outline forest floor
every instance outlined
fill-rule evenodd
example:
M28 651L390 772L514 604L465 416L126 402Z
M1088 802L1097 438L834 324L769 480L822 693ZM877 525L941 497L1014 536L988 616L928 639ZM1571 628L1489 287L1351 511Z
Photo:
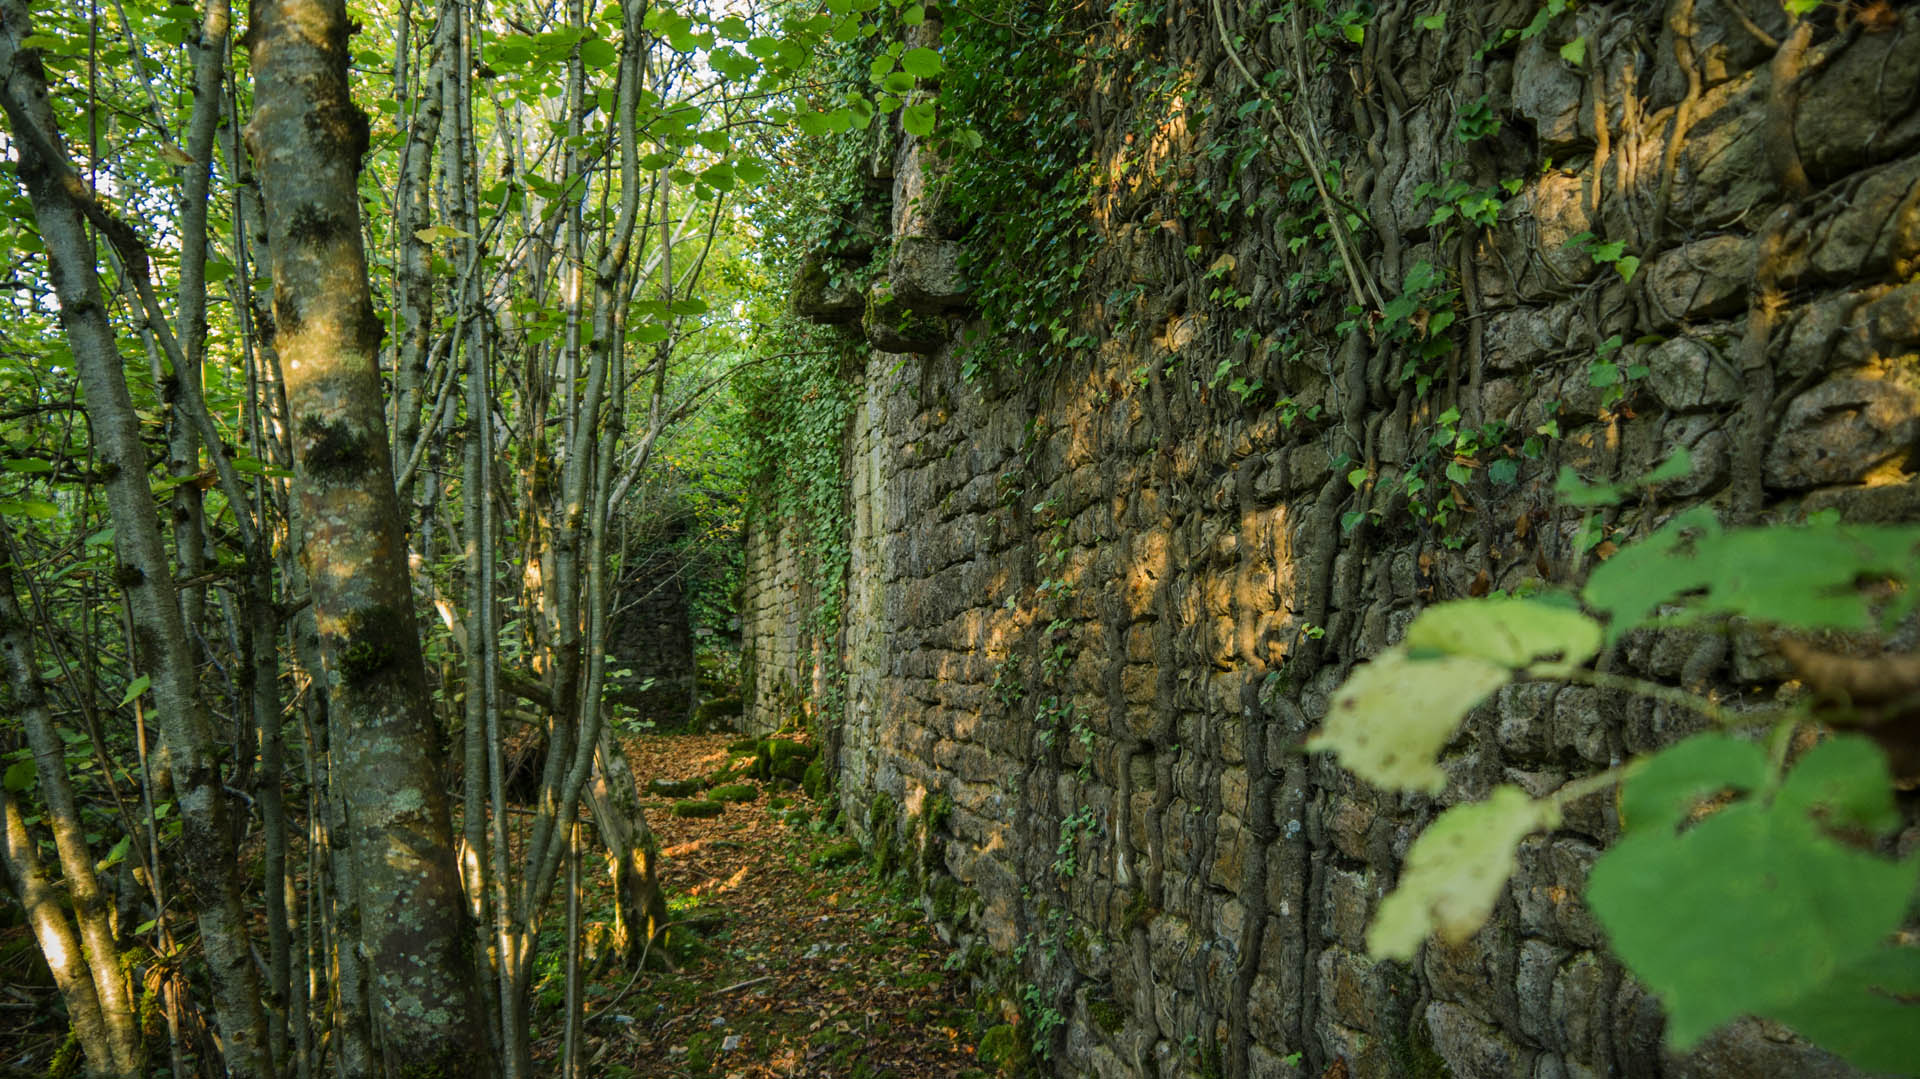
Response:
M704 819L672 815L674 800L642 795L661 853L660 871L672 921L697 924L701 931L690 948L674 946L672 971L615 969L594 979L586 995L581 1075L692 1079L761 1079L811 1077L968 1079L982 1075L975 1062L966 987L945 965L950 953L896 882L882 881L829 823L831 809L777 783L758 783L754 800L730 803L720 815ZM638 781L697 779L740 759L727 749L735 735L644 735L623 740ZM610 888L596 866L582 865L583 898L589 922L610 905ZM551 1037L543 1047L557 1056L560 1039ZM558 1022L538 1022L538 1029L557 1030Z

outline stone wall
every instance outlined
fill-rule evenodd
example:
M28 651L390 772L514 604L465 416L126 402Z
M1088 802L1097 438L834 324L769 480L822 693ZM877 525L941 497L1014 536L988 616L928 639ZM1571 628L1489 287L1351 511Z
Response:
M635 718L677 727L686 721L694 705L697 687L690 609L684 583L685 568L668 548L636 555L619 580L612 613L610 650L616 670L631 672L611 679L609 689L613 698L632 711Z
M1415 965L1369 962L1362 933L1414 834L1441 809L1509 781L1537 793L1693 731L1692 716L1589 689L1516 686L1472 717L1444 761L1450 784L1437 800L1384 795L1298 747L1351 667L1394 641L1424 603L1538 583L1575 584L1592 560L1695 503L1747 522L1831 507L1862 521L1920 518L1914 454L1920 433L1920 16L1897 9L1796 32L1772 1L1584 4L1533 37L1478 51L1535 14L1532 4L1455 5L1437 31L1419 25L1428 5L1381 3L1360 46L1334 45L1324 74L1310 74L1325 46L1243 7L1248 67L1309 71L1288 107L1289 127L1338 178L1365 274L1389 303L1421 262L1444 271L1456 320L1427 392L1400 378L1407 350L1387 332L1337 334L1349 287L1344 267L1313 237L1296 251L1284 240L1318 205L1262 195L1301 188L1297 143L1278 130L1244 165L1207 148L1260 129L1205 4L1179 4L1138 36L1096 25L1088 34L1125 50L1087 92L1103 182L1088 210L1097 233L1083 318L1100 343L1029 376L964 380L952 345L871 356L847 456L853 560L843 639L816 643L800 630L804 573L771 527L754 533L746 607L756 723L821 681L829 646L846 674L843 706L825 714L848 816L878 840L915 849L932 910L994 970L1061 1075L1319 1076L1338 1060L1355 1076L1844 1075L1845 1069L1779 1030L1735 1025L1683 1060L1662 1053L1659 1005L1609 958L1579 896L1587 868L1618 827L1605 795L1576 805L1555 833L1531 840L1491 924L1459 948L1430 943ZM951 327L964 322L916 143L902 142L894 171L892 295ZM1641 634L1603 659L1615 669L1690 687L1751 686L1780 674L1765 653L1719 634ZM1602 520L1603 544L1576 543L1583 515L1556 504L1553 479L1564 465L1595 481L1641 475L1683 446L1692 469ZM1420 186L1448 177L1485 191L1518 179L1493 228L1445 237ZM1237 229L1195 227L1180 193L1234 183L1254 210ZM1491 448L1435 459L1436 432L1503 424ZM1440 490L1447 519L1407 509L1408 476ZM1618 240L1638 272L1592 258L1592 246ZM1144 84L1152 69L1180 75L1177 96ZM1499 131L1469 143L1455 133L1492 117ZM1253 394L1212 378L1224 359ZM1577 67L1560 50L1578 36L1586 48Z

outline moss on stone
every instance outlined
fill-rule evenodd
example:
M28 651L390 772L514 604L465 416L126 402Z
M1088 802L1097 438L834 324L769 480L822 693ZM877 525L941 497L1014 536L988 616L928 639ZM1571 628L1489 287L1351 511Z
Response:
M977 1059L992 1069L994 1075L1015 1076L1024 1073L1030 1065L1030 1049L1014 1024L1000 1024L988 1028L981 1036L977 1048Z
M687 798L702 789L703 783L701 779L666 780L657 778L648 781L646 788L648 792L659 797L676 798Z
M899 827L897 806L885 792L878 792L873 797L869 805L867 826L871 835L874 871L881 877L889 877L899 869L898 854L896 847Z
M804 769L802 780L802 788L809 797L818 800L825 800L831 793L830 779L824 761L817 759Z
M707 793L710 800L717 802L728 802L737 803L754 801L760 797L760 789L752 784L726 784L712 788Z
M677 818L712 818L724 812L725 807L721 802L695 799L677 802L670 808L670 815Z
M815 851L810 860L811 864L817 867L838 867L852 864L860 860L863 853L858 840L846 839L834 843Z
M1090 1016L1097 1028L1110 1035L1116 1034L1124 1028L1127 1016L1125 1012L1113 1001L1104 997L1093 997L1088 1000L1087 1007Z

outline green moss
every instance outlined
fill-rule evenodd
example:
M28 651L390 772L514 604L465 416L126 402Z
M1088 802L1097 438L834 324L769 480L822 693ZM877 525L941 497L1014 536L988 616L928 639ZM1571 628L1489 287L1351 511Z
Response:
M754 801L760 797L760 788L750 784L729 784L712 788L708 793L708 799L717 802L730 802L737 803Z
M897 807L891 798L882 791L874 795L869 806L867 826L871 834L874 870L881 877L890 876L899 869L898 854L896 848L899 826Z
M845 839L822 848L811 855L810 863L817 867L837 867L853 864L861 859L863 852L858 841L851 839Z
M646 786L648 792L659 797L676 798L685 798L696 793L702 789L703 783L701 779L672 780L654 779L649 781Z
M1136 929L1143 929L1151 919L1153 911L1144 890L1136 885L1131 892L1126 906L1122 913L1121 928L1123 932L1130 932Z
M977 1058L992 1069L994 1074L1002 1076L1015 1076L1027 1071L1031 1064L1030 1049L1013 1024L1000 1024L988 1028L981 1036L977 1049Z
M808 796L816 800L826 800L831 793L831 783L824 761L816 760L803 771L802 788Z
M1411 1079L1452 1079L1453 1073L1444 1058L1439 1055L1433 1044L1430 1030L1422 1017L1417 1014L1410 1018L1404 1035L1394 1040L1389 1053L1396 1064L1396 1073Z
M1124 1028L1127 1016L1117 1004L1104 997L1094 997L1089 999L1087 1006L1090 1016L1097 1028L1110 1035L1115 1034Z
M763 740L748 737L729 743L726 748L729 753L741 754L758 752Z
M713 818L724 812L725 807L721 802L706 800L685 800L675 803L670 810L670 815L677 818Z

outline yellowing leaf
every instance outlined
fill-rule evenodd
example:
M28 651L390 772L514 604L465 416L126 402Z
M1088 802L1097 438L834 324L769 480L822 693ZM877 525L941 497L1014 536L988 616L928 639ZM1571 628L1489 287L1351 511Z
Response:
M158 152L161 158L170 164L181 167L190 167L196 164L195 159L187 152L173 143L164 141L159 144Z
M1402 649L1393 649L1356 670L1334 694L1325 726L1305 743L1308 751L1333 750L1345 768L1381 788L1436 793L1445 787L1446 776L1435 762L1467 712L1509 680L1509 669L1481 657L1461 655L1414 660Z
M1536 802L1515 786L1500 786L1485 801L1447 809L1416 841L1409 851L1397 889L1383 901L1366 937L1371 956L1409 961L1429 934L1436 933L1449 944L1463 941L1483 925L1516 866L1515 847L1527 835L1557 823L1557 812L1550 802Z
M1600 624L1576 609L1525 599L1498 596L1439 604L1423 610L1409 627L1403 646L1412 652L1435 651L1452 655L1476 656L1513 670L1525 669L1539 661L1554 660L1553 670L1566 670L1579 666L1597 652L1603 638Z

